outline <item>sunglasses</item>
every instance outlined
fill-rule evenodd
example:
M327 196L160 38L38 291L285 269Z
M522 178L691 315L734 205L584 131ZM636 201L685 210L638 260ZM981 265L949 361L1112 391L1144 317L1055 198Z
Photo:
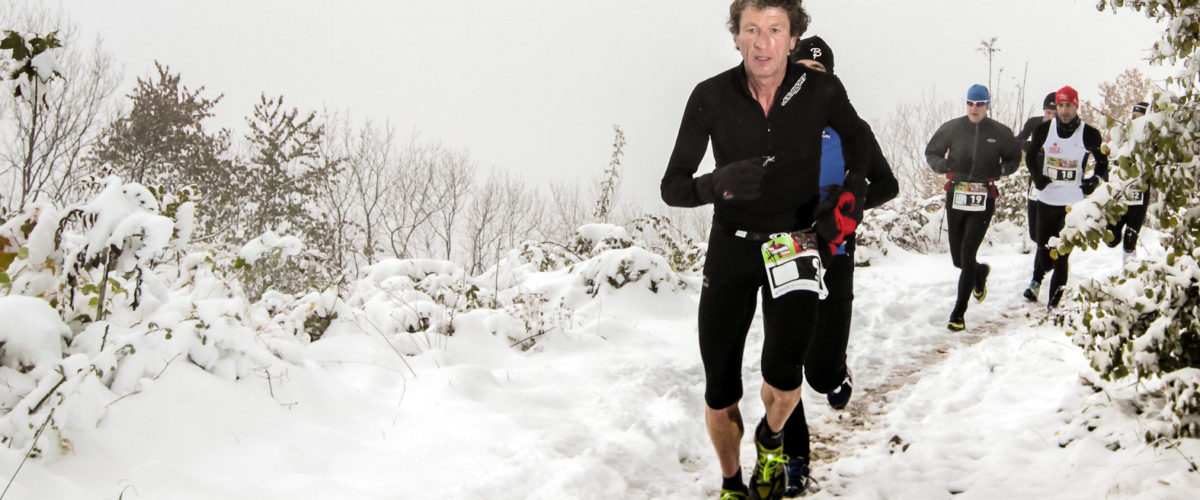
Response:
M967 100L966 102L968 107L985 107L988 105L988 101L979 101Z

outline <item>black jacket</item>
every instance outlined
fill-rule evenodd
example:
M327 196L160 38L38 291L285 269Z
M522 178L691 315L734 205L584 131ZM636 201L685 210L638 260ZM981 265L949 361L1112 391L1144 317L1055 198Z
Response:
M981 182L1011 174L1019 167L1021 160L1021 146L1008 127L996 121L986 117L978 124L972 123L966 115L943 123L930 140L925 151L927 161L933 171L939 174L953 174L953 181Z
M1016 138L1023 143L1027 143L1035 129L1042 123L1047 120L1045 120L1044 116L1035 116L1029 118L1022 127Z
M688 100L674 148L660 185L662 198L669 206L694 207L714 202L714 220L729 228L767 232L789 231L809 227L818 195L822 130L828 125L842 137L847 175L846 187L860 200L864 195L870 133L850 103L841 82L836 77L790 63L769 113L765 114L750 92L744 67L739 65L697 85ZM745 159L775 156L775 162L765 171L761 197L748 201L723 201L715 197L711 172L693 177L705 155L710 139L717 168Z
M1102 151L1103 138L1098 129L1083 123L1077 115L1074 120L1060 126L1058 130L1060 138L1069 138L1079 126L1084 126L1083 137L1084 147L1094 159L1094 175L1107 181L1109 172L1107 155ZM1035 129L1026 151L1028 157L1032 157L1036 154L1040 159L1043 147L1050 133L1050 127L1057 120L1050 120L1041 124ZM1026 166L1030 172L1031 179L1044 175L1042 171L1043 162L1027 162ZM1086 155L1083 160L1083 165L1087 163Z

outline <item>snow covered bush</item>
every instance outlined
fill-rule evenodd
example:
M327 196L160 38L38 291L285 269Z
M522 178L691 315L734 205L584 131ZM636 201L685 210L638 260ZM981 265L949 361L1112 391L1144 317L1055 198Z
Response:
M631 234L632 239L641 247L664 258L674 272L701 272L707 245L702 243L698 243L688 236L666 216L649 214L630 222Z
M7 319L0 329L0 369L8 383L0 396L0 440L11 447L27 447L41 429L52 436L50 450L69 451L72 430L94 427L109 406L142 389L175 362L190 363L224 379L237 380L257 372L280 373L302 359L294 353L301 340L288 321L272 318L267 304L252 304L207 251L186 252L195 208L187 194L164 196L162 203L144 186L109 177L94 181L95 195L88 201L61 208L36 202L0 226L0 315ZM322 304L322 298L281 300L291 312ZM304 324L307 315L290 322Z
M863 219L856 232L856 245L859 250L855 260L861 265L869 261L869 256L875 253L886 254L886 242L890 242L907 250L925 253L938 249L942 243L941 239L945 194L917 200L900 197L874 209L865 211Z
M1200 0L1101 0L1097 7L1128 7L1165 23L1167 30L1153 53L1152 62L1174 64L1182 70L1167 80L1166 89L1152 97L1150 114L1113 129L1115 176L1069 214L1058 252L1083 247L1094 248L1113 237L1104 225L1119 218L1126 208L1119 200L1121 192L1146 186L1156 192L1159 200L1149 206L1148 222L1156 222L1164 234L1165 260L1130 263L1120 276L1083 285L1078 298L1087 310L1073 321L1075 342L1087 350L1097 371L1108 380L1135 377L1142 399L1141 412L1163 425L1148 425L1146 440L1180 437L1200 437L1200 406L1196 405L1200 382L1200 245L1200 110Z

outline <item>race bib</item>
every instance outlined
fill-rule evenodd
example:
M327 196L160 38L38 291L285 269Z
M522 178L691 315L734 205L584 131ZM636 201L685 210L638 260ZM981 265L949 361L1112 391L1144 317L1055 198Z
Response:
M1143 205L1144 201L1144 193L1141 191L1128 191L1125 195L1125 202L1127 206L1138 206Z
M782 233L774 235L772 239L762 245L762 254L772 297L777 298L787 293L798 290L816 292L821 300L829 294L822 281L824 272L817 248L816 234L810 233Z
M1035 184L1030 183L1029 188L1027 194L1027 199L1031 201L1038 201L1040 191L1037 189Z
M1049 157L1046 161L1046 174L1052 184L1069 185L1076 184L1078 180L1079 165L1077 161L1064 159L1055 157Z
M986 203L988 196L989 186L985 183L969 183L961 182L955 184L952 208L964 211L979 212L986 210Z

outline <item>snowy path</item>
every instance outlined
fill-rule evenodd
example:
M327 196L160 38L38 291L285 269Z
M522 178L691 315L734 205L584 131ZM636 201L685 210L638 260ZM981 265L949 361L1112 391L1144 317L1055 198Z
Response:
M718 471L703 425L703 376L695 339L695 292L656 295L643 290L604 296L566 318L573 330L543 338L535 351L521 352L485 332L461 330L443 347L410 359L415 377L377 335L336 334L308 348L309 366L235 383L217 379L189 364L176 363L138 395L111 405L97 430L77 434L68 453L26 464L9 498L138 499L576 499L706 499L717 486ZM945 330L957 274L946 255L914 255L897 252L856 273L856 309L848 359L855 372L855 395L848 412L831 411L822 396L806 389L804 400L814 435L815 473L825 489L813 498L1087 498L1173 498L1172 493L1200 487L1198 475L1185 473L1179 455L1142 448L1107 451L1112 429L1063 440L1089 390L1079 382L1088 364L1060 329L1031 326L1045 313L1020 299L1032 257L1010 248L985 248L982 259L994 265L987 300L968 311L968 332L954 333ZM749 426L763 414L757 395L761 326L756 320L747 347L743 412ZM1078 277L1090 269L1112 272L1120 256L1099 250L1072 259ZM2 464L16 466L20 454L9 449ZM747 444L742 464L754 463Z

